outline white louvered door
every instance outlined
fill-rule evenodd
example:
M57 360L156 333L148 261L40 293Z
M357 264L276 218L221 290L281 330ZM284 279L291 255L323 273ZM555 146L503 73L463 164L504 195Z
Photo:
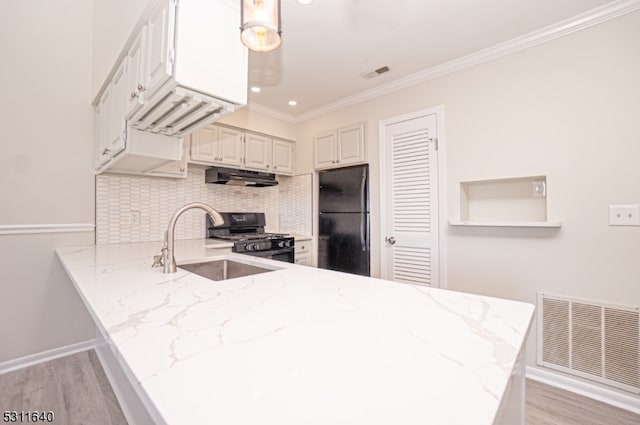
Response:
M384 144L382 148L381 165L385 188L382 201L383 217L382 277L390 280L439 287L438 240L438 169L437 146L437 114L432 112L423 114L416 114L410 118L400 117L396 120L388 120L383 123L381 140Z

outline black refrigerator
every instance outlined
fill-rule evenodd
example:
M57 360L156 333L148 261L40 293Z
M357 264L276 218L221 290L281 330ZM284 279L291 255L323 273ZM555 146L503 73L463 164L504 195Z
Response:
M362 165L323 171L319 172L319 229L318 252L318 267L366 276L370 276L370 238L368 165Z

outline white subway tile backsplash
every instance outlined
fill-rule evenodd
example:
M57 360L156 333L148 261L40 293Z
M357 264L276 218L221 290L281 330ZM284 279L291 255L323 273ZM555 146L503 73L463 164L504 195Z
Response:
M184 204L196 201L208 203L219 211L238 212L266 212L266 231L273 232L312 234L311 214L312 174L289 177L279 177L279 186L260 188L210 184L204 183L204 169L192 167L186 179L173 179L104 174L96 176L96 244L161 241L167 225L173 213ZM205 236L205 213L199 210L186 211L176 224L176 239L197 239Z

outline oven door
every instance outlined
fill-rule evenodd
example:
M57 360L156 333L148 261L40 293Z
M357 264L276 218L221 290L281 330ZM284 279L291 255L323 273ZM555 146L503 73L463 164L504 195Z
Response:
M275 260L280 261L294 263L294 251L293 247L280 249L264 251L259 251L243 252L243 254Z

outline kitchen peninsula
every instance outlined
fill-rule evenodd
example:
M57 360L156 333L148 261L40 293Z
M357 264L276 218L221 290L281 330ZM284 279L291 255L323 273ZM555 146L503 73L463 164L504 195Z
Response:
M57 254L96 323L99 345L96 349L132 425L142 420L162 424L333 424L408 424L459 425L523 424L524 392L523 361L524 345L533 314L533 306L529 304L393 282L234 254L222 254L225 258L275 269L269 272L221 281L212 281L180 269L174 274L163 274L161 268L152 268L153 256L159 253L160 243L98 245L58 249ZM175 241L177 263L218 254L202 240ZM125 376L131 389L118 388L118 376ZM134 407L136 396L145 413Z

